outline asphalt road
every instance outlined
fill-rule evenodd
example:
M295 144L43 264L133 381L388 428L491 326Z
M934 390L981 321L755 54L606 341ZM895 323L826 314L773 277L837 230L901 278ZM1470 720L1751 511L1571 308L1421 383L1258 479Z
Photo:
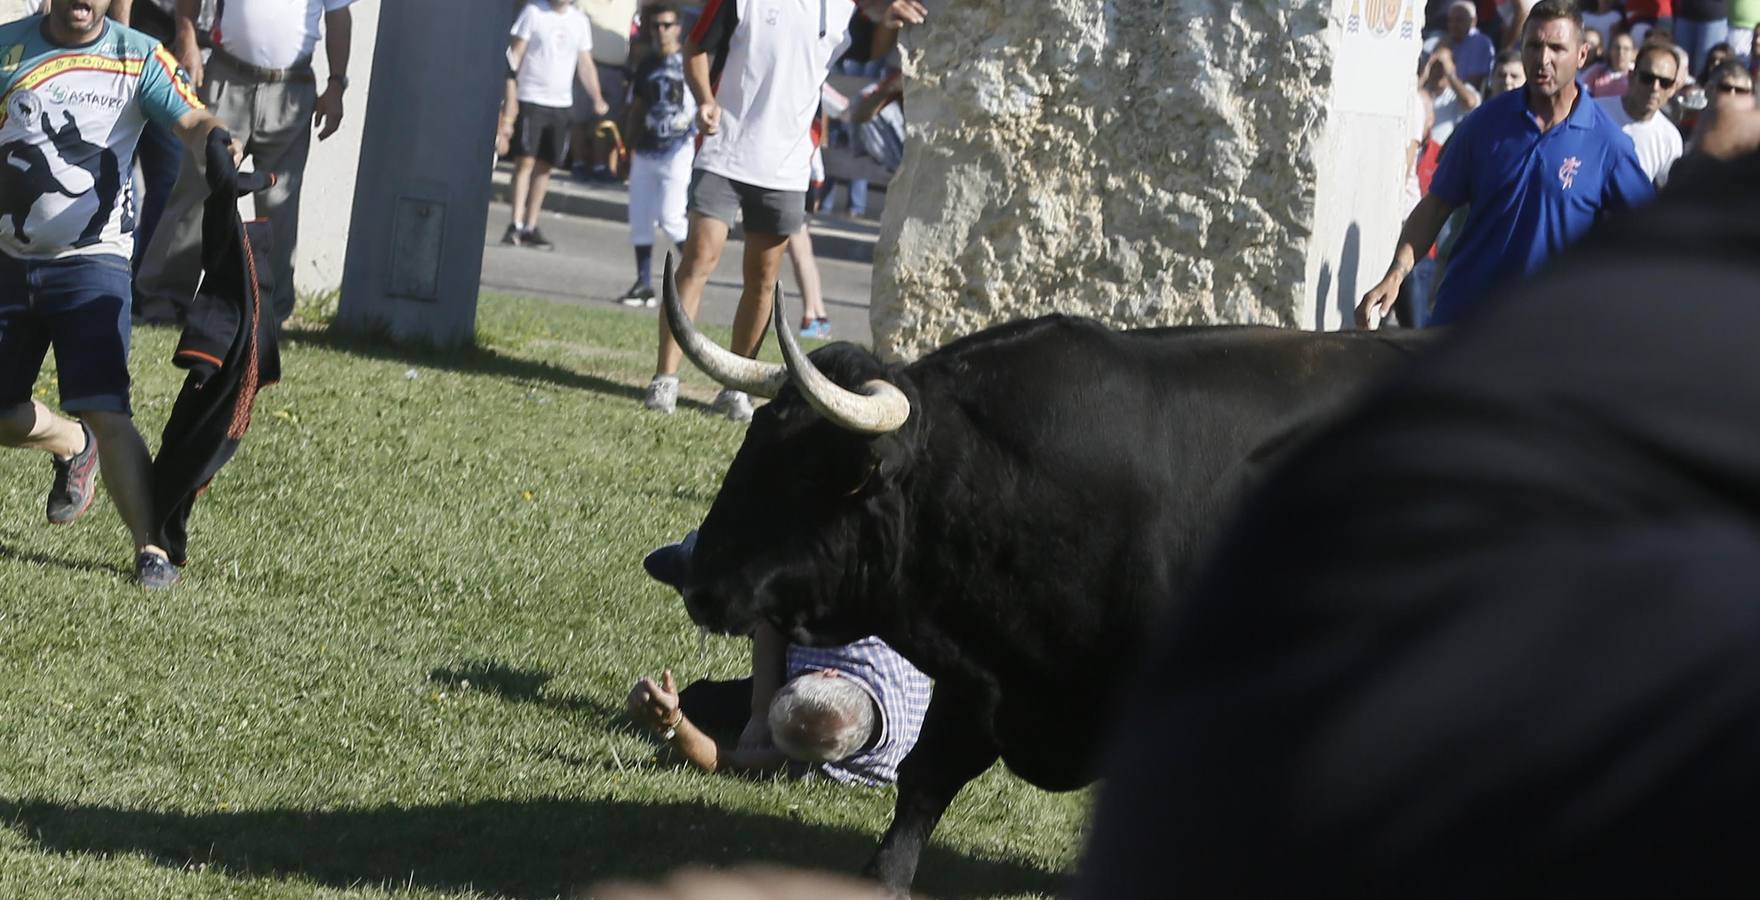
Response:
M652 317L656 310L625 308L614 302L634 281L634 263L625 222L619 218L545 213L539 227L556 246L552 251L505 246L499 242L509 220L508 206L504 203L492 206L488 220L481 285L485 291L542 297L558 301ZM872 343L868 315L871 265L820 256L818 260L827 310L832 320L833 338L868 344ZM700 320L729 326L733 319L743 281L740 266L745 244L731 238L706 292L699 315ZM790 321L798 321L802 307L792 270L785 258L782 285L787 298ZM666 241L656 246L654 265L655 286L658 291Z

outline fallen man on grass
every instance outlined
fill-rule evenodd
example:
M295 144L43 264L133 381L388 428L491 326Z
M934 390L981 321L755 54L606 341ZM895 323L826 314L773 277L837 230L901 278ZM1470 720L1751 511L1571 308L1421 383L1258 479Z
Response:
M679 691L669 669L657 680L643 677L632 689L626 703L631 718L654 731L688 762L704 770L762 774L783 771L802 776L821 774L841 782L878 785L895 782L898 765L915 745L931 693L931 680L876 637L838 647L817 648L786 644L779 632L761 625L753 635L753 670L749 677L728 681L700 680ZM682 583L695 537L694 531L682 541L653 551L643 562L651 576L676 588Z

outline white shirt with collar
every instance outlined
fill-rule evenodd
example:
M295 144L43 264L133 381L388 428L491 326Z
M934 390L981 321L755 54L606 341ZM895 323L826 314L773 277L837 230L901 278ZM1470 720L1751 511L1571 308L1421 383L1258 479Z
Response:
M285 69L309 62L321 34L320 24L323 14L348 7L355 0L228 0L222 7L214 28L214 39L226 53L253 66L268 69Z

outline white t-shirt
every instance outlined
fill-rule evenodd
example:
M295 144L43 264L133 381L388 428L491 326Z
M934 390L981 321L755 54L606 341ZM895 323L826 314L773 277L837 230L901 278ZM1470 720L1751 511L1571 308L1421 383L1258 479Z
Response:
M1640 122L1633 120L1626 112L1619 97L1596 98L1603 110L1632 140L1642 169L1658 185L1665 185L1671 165L1683 155L1683 139L1677 126L1661 113L1653 114L1648 121Z
M214 31L214 37L225 52L251 65L268 69L286 69L310 60L320 36L320 23L323 13L344 9L355 0L230 0L222 6Z
M525 53L517 76L516 89L519 102L555 108L573 108L573 86L581 54L592 50L591 27L585 15L572 2L565 5L544 0L532 0L522 8L511 30L512 36L526 41Z
M1450 86L1444 84L1440 91L1433 99L1433 122L1430 134L1431 139L1439 144L1446 144L1457 124L1471 111Z
M804 191L810 186L812 150L811 127L831 65L850 43L849 22L856 9L854 0L717 0L704 9L705 20L717 14L722 4L736 4L737 24L731 35L715 98L722 109L718 132L706 138L694 166L739 182L773 190Z

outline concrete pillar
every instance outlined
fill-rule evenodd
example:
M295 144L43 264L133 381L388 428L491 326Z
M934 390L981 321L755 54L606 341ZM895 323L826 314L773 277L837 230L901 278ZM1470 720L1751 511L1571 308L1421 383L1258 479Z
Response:
M384 335L394 341L446 347L468 344L472 338L490 189L495 121L504 81L506 39L513 9L509 3L460 2L444 4L444 11L431 0L383 0L372 70L373 89L368 103L337 325L346 330Z
M373 59L382 0L360 0L351 6L352 33L349 89L346 93L343 127L324 142L314 140L305 170L305 187L301 199L299 244L294 262L296 287L301 296L336 291L342 284L345 258L351 227L351 207L347 200L353 197L372 87ZM321 91L329 75L327 54L321 42L313 58Z
M1363 290L1384 269L1404 211L1398 203L1421 17L1419 0L1101 0L943 0L932 5L930 23L907 31L907 158L888 195L876 267L872 315L877 351L907 359L996 322L1060 311L1093 316L1123 327L1165 323L1255 322L1308 327L1337 326L1344 293Z

